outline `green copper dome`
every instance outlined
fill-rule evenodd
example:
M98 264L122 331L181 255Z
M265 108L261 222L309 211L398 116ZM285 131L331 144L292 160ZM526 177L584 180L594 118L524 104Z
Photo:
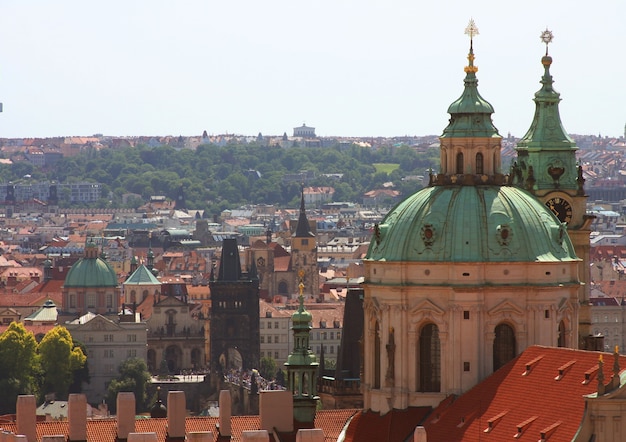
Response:
M118 283L117 276L114 270L106 261L101 258L89 258L85 257L76 262L69 271L66 277L64 287L117 287Z
M505 186L435 186L418 191L393 208L376 229L365 259L377 261L465 262L536 262L572 261L577 259L566 229L540 201L522 189Z

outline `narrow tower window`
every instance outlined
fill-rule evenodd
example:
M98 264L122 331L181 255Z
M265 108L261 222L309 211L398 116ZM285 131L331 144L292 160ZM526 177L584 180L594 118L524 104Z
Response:
M374 375L373 386L374 389L380 389L380 357L381 347L380 334L379 323L377 322L375 323L374 338L374 346L373 371Z
M463 174L464 172L464 166L463 161L464 163L463 153L461 152L459 152L456 157L456 174Z
M516 353L516 342L514 330L509 324L499 324L495 329L495 337L493 345L493 370L494 372L503 366L515 357Z
M484 173L483 158L483 154L479 152L479 153L476 154L476 174L482 174Z
M441 391L441 349L437 326L431 323L424 326L420 332L417 355L418 359L416 366L418 371L417 378L418 382L417 391L424 392L437 392Z
M566 347L566 333L564 320L559 322L558 331L558 337L557 346L560 347Z

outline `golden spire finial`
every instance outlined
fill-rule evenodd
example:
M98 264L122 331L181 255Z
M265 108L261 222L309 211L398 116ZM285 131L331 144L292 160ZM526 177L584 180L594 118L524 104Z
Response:
M548 47L549 43L551 43L554 38L553 32L549 30L546 26L546 30L541 33L540 36L541 41L546 44L546 57L548 54Z
M470 49L467 59L468 57L469 64L463 69L467 73L477 73L478 69L473 63L475 58L473 52L473 38L475 35L479 35L479 31L473 19L470 19L469 23L465 29L465 34L470 36Z
M300 293L300 297L304 296L303 295L304 286L303 279L305 275L305 271L301 269L302 270L299 270L298 274L300 281L299 285L298 285Z

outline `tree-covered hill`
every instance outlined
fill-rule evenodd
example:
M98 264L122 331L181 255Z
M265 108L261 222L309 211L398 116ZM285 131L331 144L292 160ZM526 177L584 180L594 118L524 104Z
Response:
M304 170L314 173L314 178L306 180L306 186L333 186L336 190L334 201L361 201L364 192L380 187L383 183L392 181L404 196L420 188L416 181L402 181L407 176L428 174L428 168L438 169L438 149L432 148L419 150L405 145L375 149L354 145L317 148L266 146L255 144L234 144L225 146L201 145L195 150L178 150L168 146L152 148L144 145L120 149L106 148L91 148L78 155L64 158L50 170L38 169L29 163L17 162L12 166L0 168L0 179L17 182L28 173L30 180L48 180L62 183L85 180L103 183L103 197L98 206L122 207L122 195L132 193L140 195L144 202L150 195L164 195L174 200L182 186L188 207L210 210L211 214L244 204L271 204L281 206L294 206L298 199L301 180L293 176ZM391 172L382 171L376 172L375 163L398 164L398 167L387 167ZM137 207L141 200L131 198L125 205Z

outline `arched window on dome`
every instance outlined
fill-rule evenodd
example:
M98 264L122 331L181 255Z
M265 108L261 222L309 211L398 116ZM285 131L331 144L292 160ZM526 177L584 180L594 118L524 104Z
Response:
M375 389L380 389L381 380L380 373L380 365L381 347L380 328L377 320L375 324L374 335L374 343L373 374L374 372L373 387Z
M142 292L142 301L146 299L148 297L149 293L147 289Z
M437 392L441 391L441 347L438 328L435 324L430 323L423 326L420 330L417 355L418 360L416 366L418 372L416 377L417 381L417 391L422 392Z
M493 370L494 372L511 360L516 356L516 344L515 333L513 329L510 325L502 323L495 327L495 337L493 345Z
M131 303L135 303L136 301L136 292L135 290L131 290L130 295L130 301Z
M475 171L476 169L476 174L481 174L481 176L484 172L484 167L483 154L479 152L476 154L475 163L476 161L476 166Z
M464 172L464 159L463 154L464 153L460 152L456 154L456 174L463 174Z
M566 347L566 331L565 324L563 320L559 321L558 332L557 346L560 347Z

